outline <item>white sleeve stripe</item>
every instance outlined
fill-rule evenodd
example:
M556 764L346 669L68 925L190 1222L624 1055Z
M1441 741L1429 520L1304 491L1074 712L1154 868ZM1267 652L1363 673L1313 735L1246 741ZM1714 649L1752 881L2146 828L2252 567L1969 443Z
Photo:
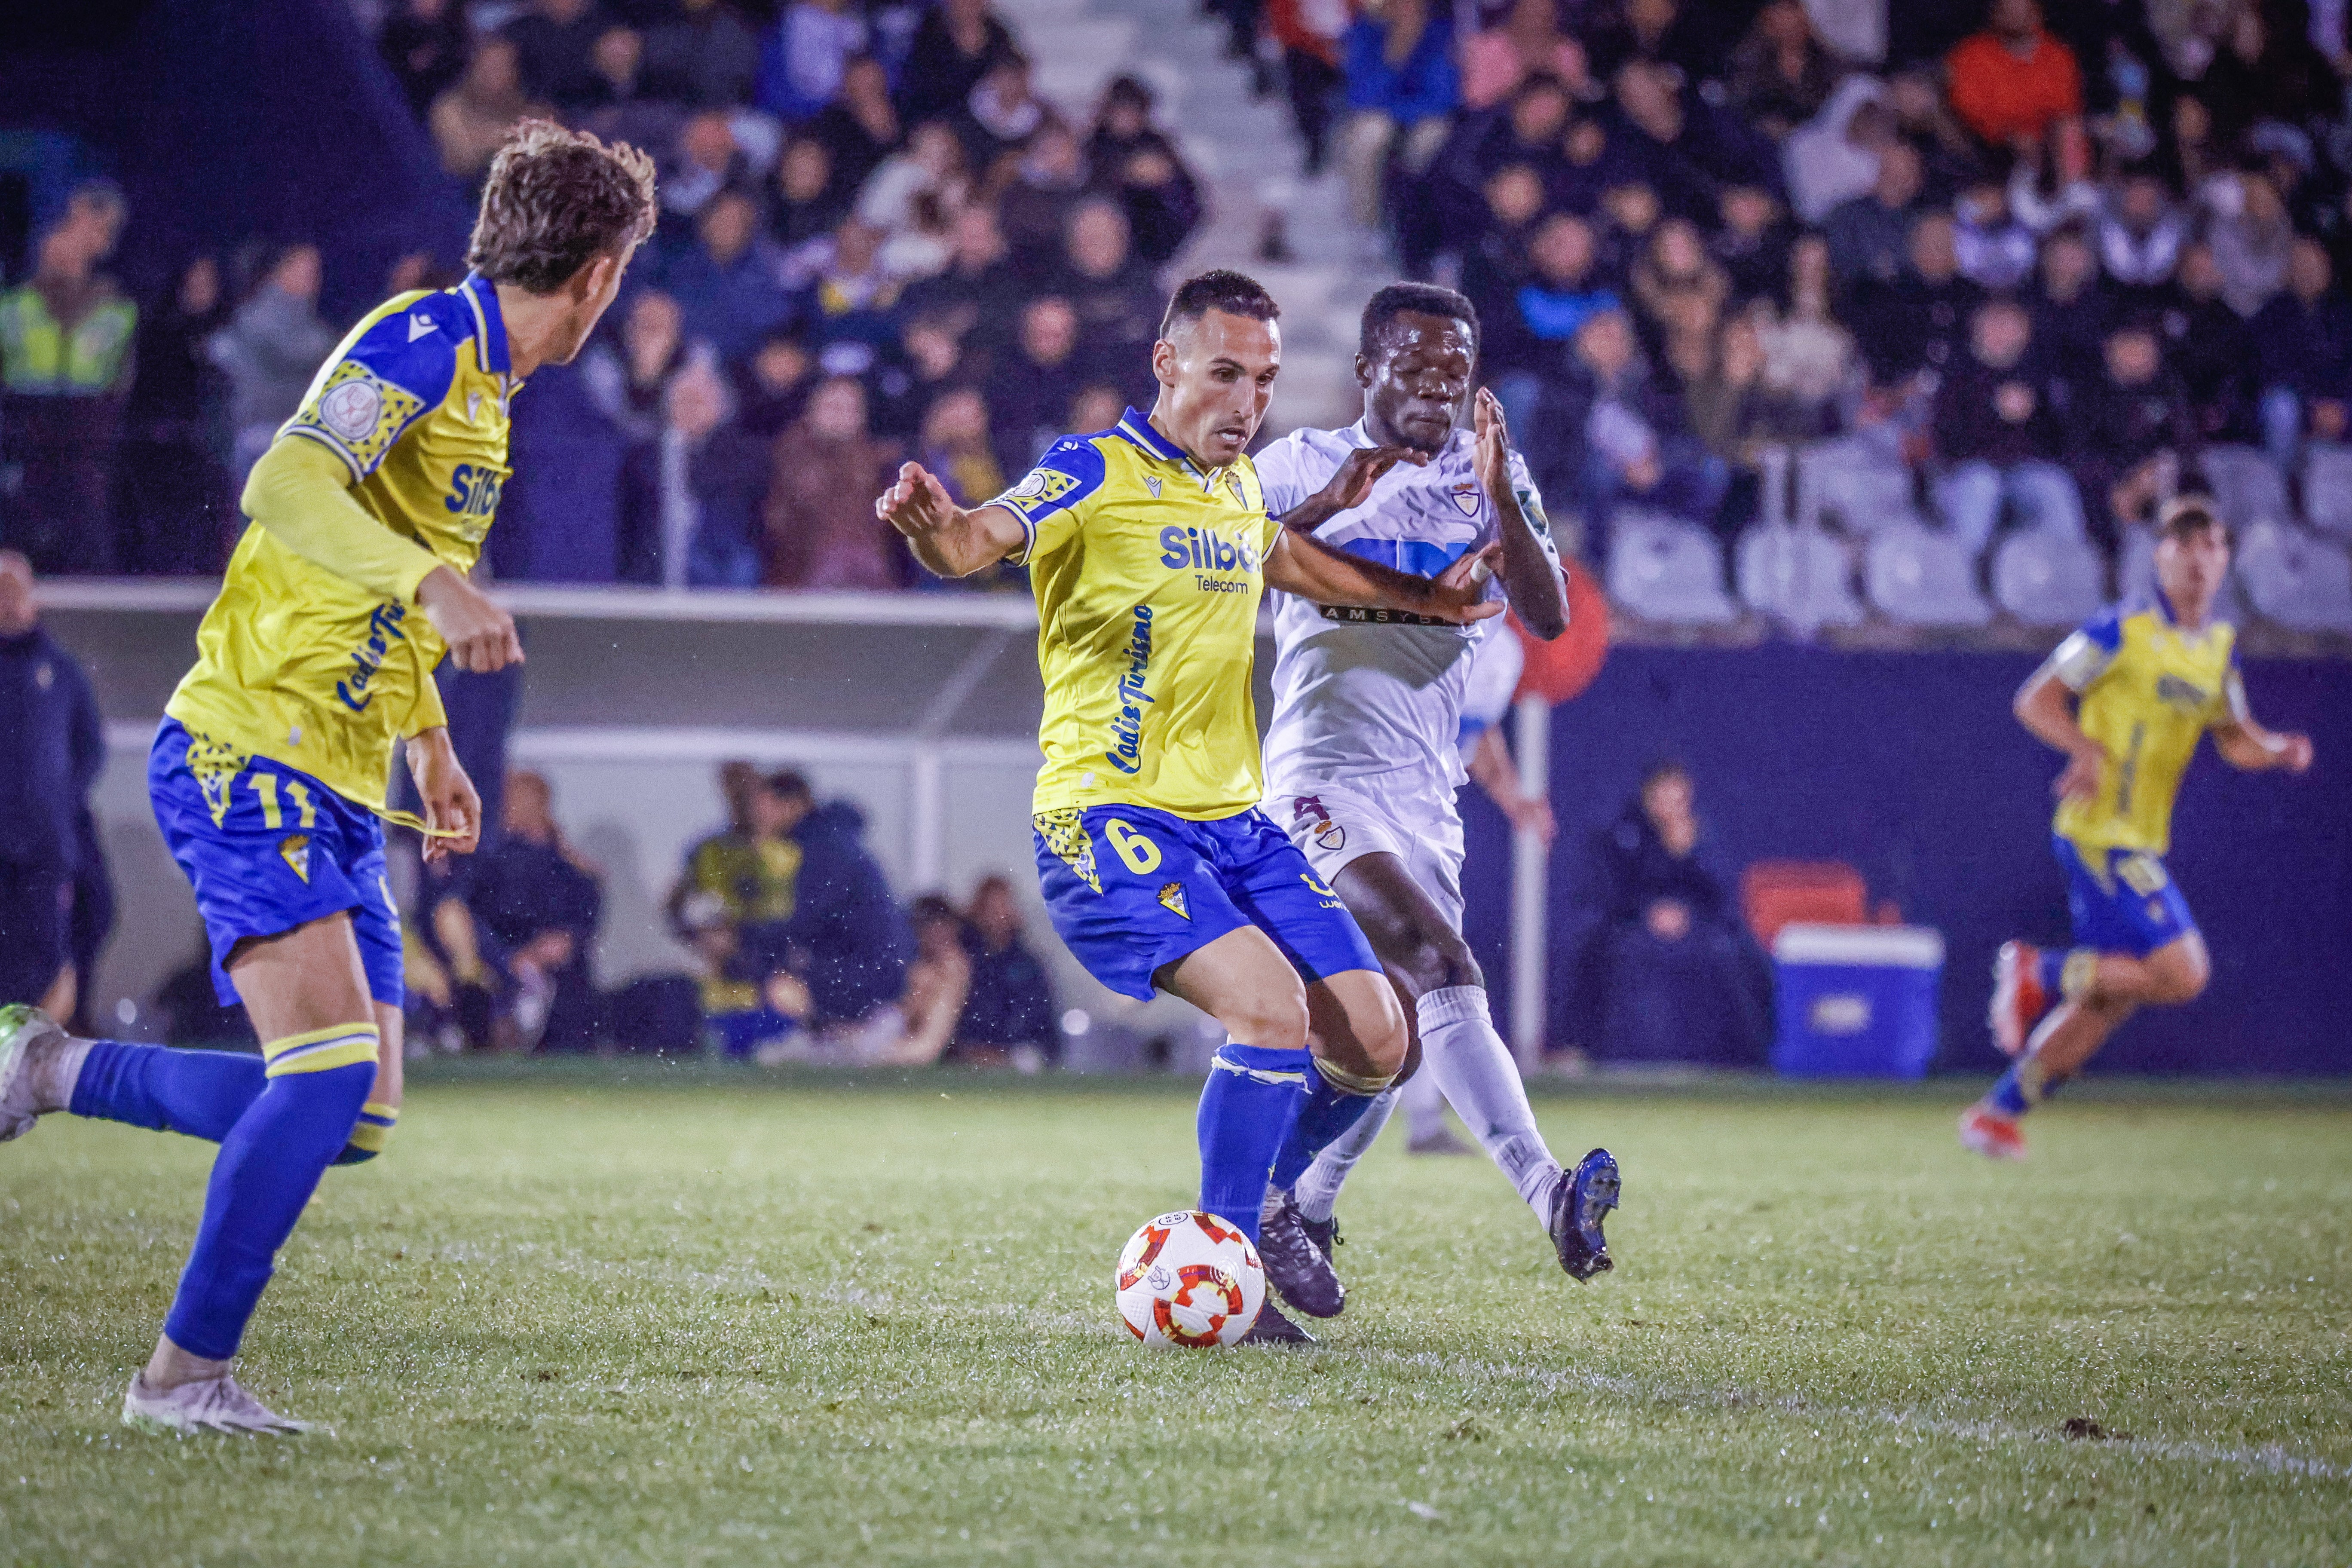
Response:
M351 471L355 481L367 478L367 471L354 454L338 438L321 426L290 420L281 430L280 434L304 437L326 446L342 458Z
M2042 672L2053 676L2074 691L2081 692L2112 664L2115 655L2084 632L2079 630L2069 635L2050 656L2042 667Z

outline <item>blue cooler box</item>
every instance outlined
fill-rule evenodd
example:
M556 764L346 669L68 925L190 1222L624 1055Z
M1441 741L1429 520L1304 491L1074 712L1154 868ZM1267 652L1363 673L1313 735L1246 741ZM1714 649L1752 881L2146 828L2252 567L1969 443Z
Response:
M1940 933L1931 928L1793 923L1781 929L1773 945L1777 988L1778 1035L1771 1053L1774 1068L1787 1076L1923 1079L1937 1048L1937 997L1945 947Z

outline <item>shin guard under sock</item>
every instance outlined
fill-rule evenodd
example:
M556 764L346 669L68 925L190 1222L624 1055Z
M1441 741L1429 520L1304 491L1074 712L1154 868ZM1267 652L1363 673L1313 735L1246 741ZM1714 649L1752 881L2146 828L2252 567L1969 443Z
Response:
M1199 1208L1224 1219L1256 1243L1269 1169L1286 1138L1313 1074L1312 1058L1306 1049L1291 1050L1227 1044L1214 1053L1199 1105L1196 1125L1202 1167Z

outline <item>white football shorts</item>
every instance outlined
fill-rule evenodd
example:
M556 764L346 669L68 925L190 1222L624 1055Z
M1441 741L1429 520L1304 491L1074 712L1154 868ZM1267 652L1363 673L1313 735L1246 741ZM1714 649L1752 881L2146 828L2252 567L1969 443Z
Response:
M1393 797L1334 783L1317 783L1309 792L1269 795L1263 809L1290 835L1321 880L1328 886L1348 864L1364 854L1381 852L1396 855L1458 933L1464 910L1460 875L1464 853L1462 826L1450 799Z

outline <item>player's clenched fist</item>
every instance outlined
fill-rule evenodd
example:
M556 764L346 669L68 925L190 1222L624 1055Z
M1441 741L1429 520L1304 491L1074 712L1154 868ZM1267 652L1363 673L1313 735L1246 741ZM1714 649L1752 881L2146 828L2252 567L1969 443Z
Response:
M491 672L522 661L524 657L513 617L452 568L446 565L432 570L417 586L418 604L450 650L450 657L459 669L478 673Z

